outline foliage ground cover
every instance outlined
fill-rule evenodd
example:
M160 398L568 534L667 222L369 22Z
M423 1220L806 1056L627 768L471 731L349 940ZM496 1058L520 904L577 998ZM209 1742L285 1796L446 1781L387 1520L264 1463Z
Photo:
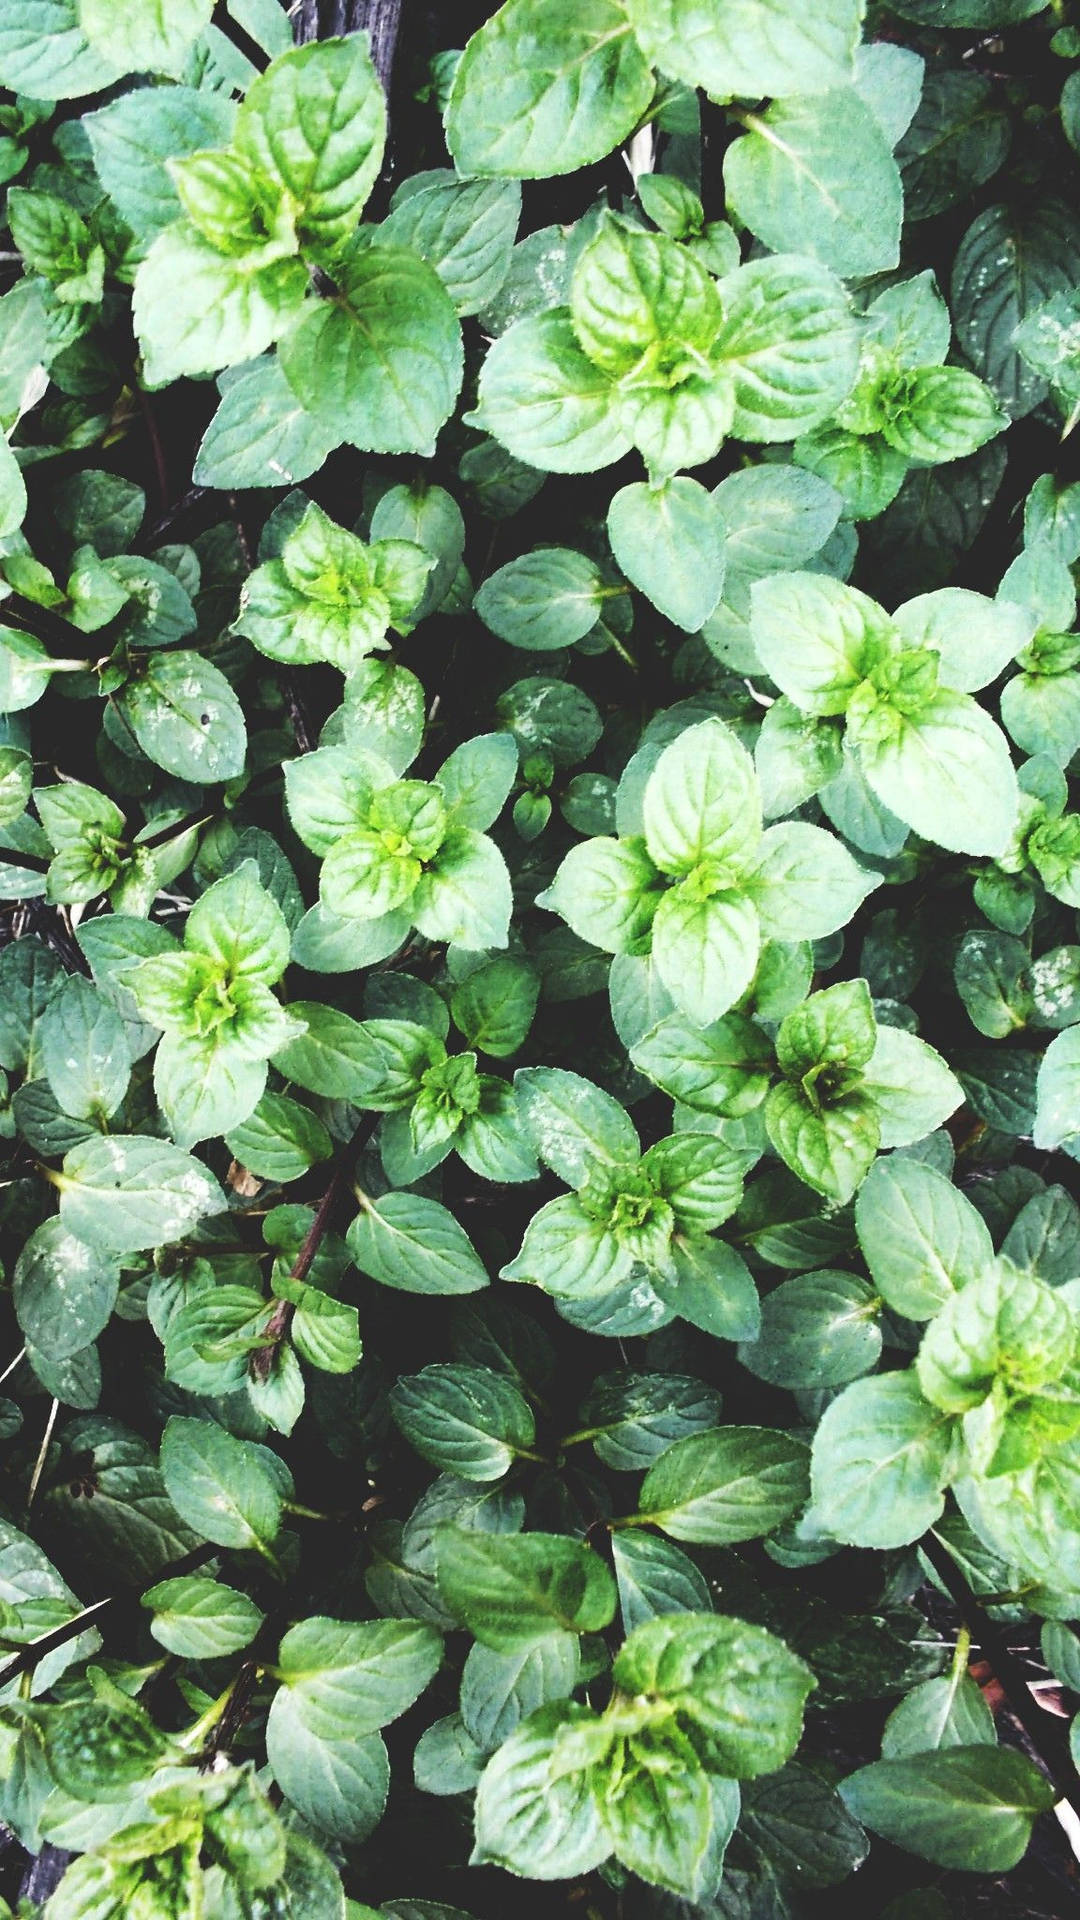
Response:
M1075 1893L1080 1616L1080 761L1080 482L1070 476L1080 404L1080 26L1058 0L677 0L517 0L454 23L408 10L390 112L362 30L294 43L278 0L7 0L0 15L0 597L0 1231L0 1797L10 1909L73 1920L487 1920L514 1911L602 1920L947 1920L980 1911L1060 1916Z

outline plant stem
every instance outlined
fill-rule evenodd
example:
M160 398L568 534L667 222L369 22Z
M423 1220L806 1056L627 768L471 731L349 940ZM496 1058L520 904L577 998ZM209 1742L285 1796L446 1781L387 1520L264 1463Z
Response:
M374 1131L380 1116L372 1112L362 1118L349 1141L338 1153L332 1175L288 1276L292 1281L303 1282L307 1277L343 1192L352 1162ZM294 1302L280 1299L264 1329L264 1344L253 1353L249 1364L252 1377L263 1382L269 1378L277 1350L286 1337L295 1311Z
M259 1664L249 1657L242 1664L226 1693L207 1713L213 1713L199 1763L199 1771L209 1771L218 1753L228 1750L250 1712L251 1698L260 1673Z

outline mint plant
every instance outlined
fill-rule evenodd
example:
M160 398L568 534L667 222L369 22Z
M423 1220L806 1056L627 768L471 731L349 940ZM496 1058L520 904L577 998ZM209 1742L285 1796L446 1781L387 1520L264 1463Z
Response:
M1080 33L1064 0L517 0L463 11L311 0L7 0L0 19L0 1261L0 1914L56 1920L196 1920L695 1920L972 1920L977 1911L1060 1920L1073 1884L1080 1789L1080 902L1080 492L1070 457L1080 406Z

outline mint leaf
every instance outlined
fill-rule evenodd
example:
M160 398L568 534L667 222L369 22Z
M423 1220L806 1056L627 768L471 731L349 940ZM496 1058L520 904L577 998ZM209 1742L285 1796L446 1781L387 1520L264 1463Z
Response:
M297 208L300 240L321 251L332 250L352 233L377 176L385 144L386 116L384 95L373 68L365 35L355 34L302 46L281 55L252 82L238 111L234 139L238 156L278 181Z
M651 102L653 79L623 10L612 0L591 0L555 14L543 0L510 0L471 38L456 71L446 117L447 142L461 174L504 174L525 179L570 172L598 160L629 136Z
M860 14L854 0L829 0L810 16L792 0L738 0L719 17L699 0L662 0L659 6L644 0L630 0L628 10L643 51L663 72L694 87L701 86L716 99L821 93L850 82L854 76L853 60L859 37Z
M852 88L781 100L762 113L746 116L747 134L728 149L723 168L729 203L758 239L778 253L803 250L844 276L889 270L898 264L903 202L899 170L877 121Z

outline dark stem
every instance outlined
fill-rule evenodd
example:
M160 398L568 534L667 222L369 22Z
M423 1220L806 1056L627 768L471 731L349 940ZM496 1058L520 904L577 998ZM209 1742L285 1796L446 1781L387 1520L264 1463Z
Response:
M220 1720L208 1735L199 1759L199 1772L210 1771L218 1752L227 1752L243 1726L250 1712L252 1696L257 1682L259 1669L256 1661L248 1658L239 1669L226 1706Z
M210 21L259 72L263 71L269 63L269 58L264 50L229 13L224 0L217 0Z
M73 1852L43 1842L37 1855L30 1860L19 1887L19 1898L39 1906L49 1900L55 1891L75 1856Z
M164 450L150 396L137 381L136 390L151 450L158 494L158 509L161 514L165 514L170 504L169 482Z
M207 487L193 486L187 490L182 497L145 528L140 536L139 544L153 544L160 540L163 535L171 529L175 522L201 503L211 491Z
M1064 1722L1034 1704L1023 1667L1010 1650L1004 1635L972 1592L944 1544L931 1531L919 1542L920 1550L949 1593L964 1622L1001 1685L1011 1709L1024 1730L1058 1794L1080 1819L1080 1777L1072 1760Z
M365 29L369 33L373 63L385 91L389 92L390 78L400 23L402 0L301 0L294 14L294 36L299 44Z
M285 675L282 682L282 694L298 749L302 754L311 751L315 744L311 731L308 714L292 676Z
M291 1269L289 1279L302 1283L307 1277L343 1192L354 1160L373 1133L380 1117L377 1112L365 1115L337 1157L330 1181L323 1195ZM263 1382L269 1378L277 1351L287 1335L295 1309L294 1302L280 1299L264 1330L264 1344L253 1353L249 1364L252 1377Z

